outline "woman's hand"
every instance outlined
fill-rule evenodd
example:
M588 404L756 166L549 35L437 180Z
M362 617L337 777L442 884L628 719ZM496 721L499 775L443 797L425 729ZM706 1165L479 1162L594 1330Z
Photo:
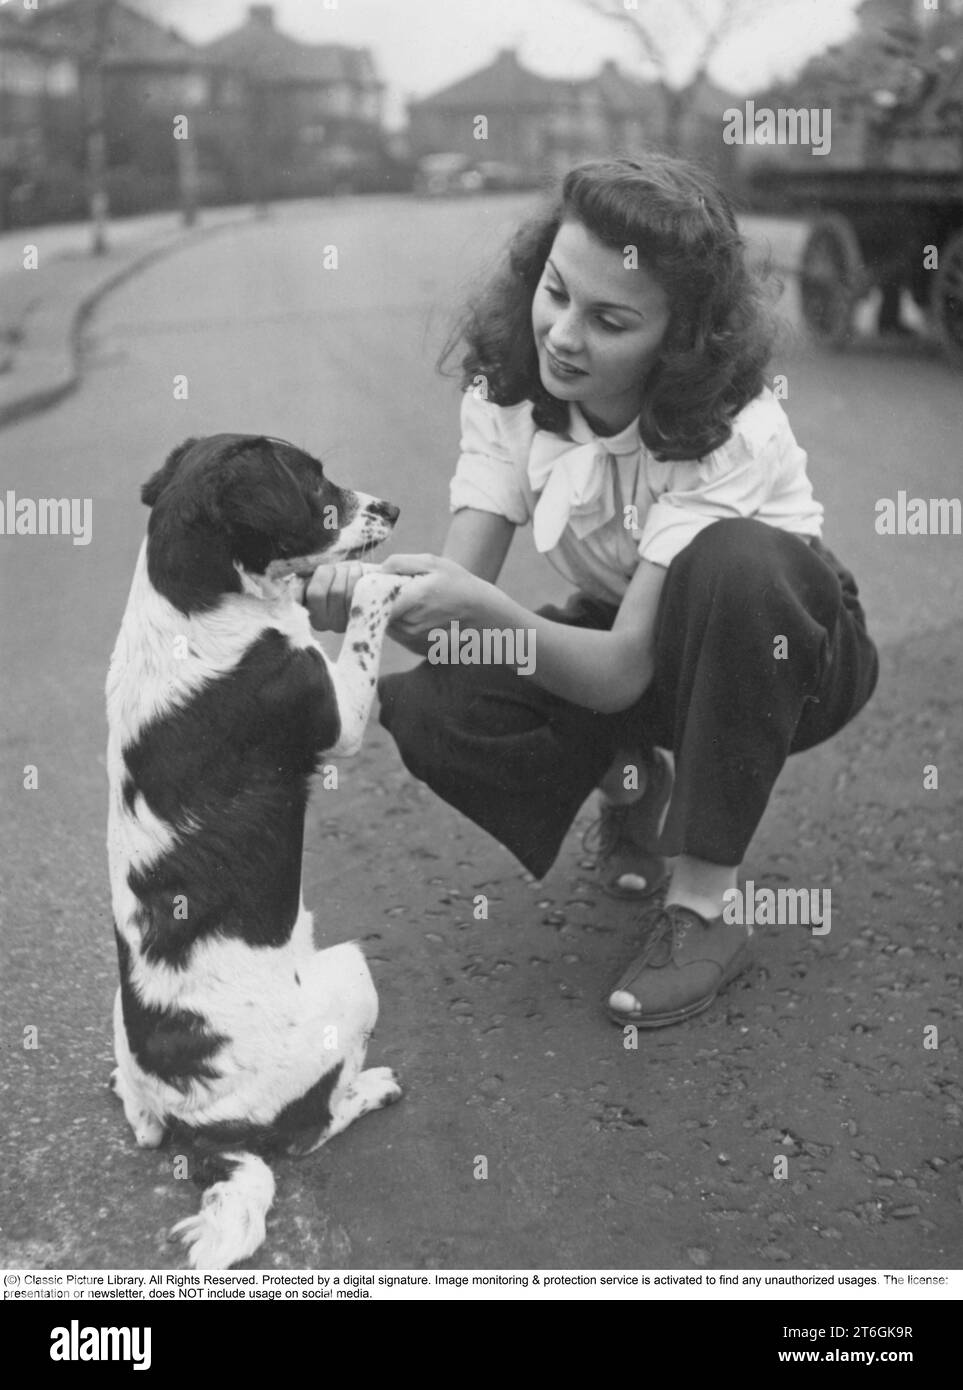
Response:
M316 630L343 633L347 626L354 587L363 573L376 568L383 572L416 576L396 600L389 634L399 643L417 654L425 655L430 644L428 633L437 628L448 629L452 621L483 626L485 617L499 591L454 561L429 554L391 556L379 567L357 561L319 566L307 586L304 599L312 625Z
M452 560L428 554L390 556L381 567L383 572L416 576L396 601L388 633L402 645L423 655L427 651L429 631L440 628L448 629L455 619L464 624L483 625L494 594L494 586L476 576Z
M349 561L330 565L321 565L315 571L305 591L304 603L308 610L312 627L319 631L329 631L342 633L346 630L354 587L363 573L375 567L358 561Z

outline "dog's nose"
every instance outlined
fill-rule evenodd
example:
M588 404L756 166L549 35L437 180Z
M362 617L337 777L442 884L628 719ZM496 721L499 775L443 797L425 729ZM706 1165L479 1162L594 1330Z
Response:
M400 510L397 506L385 501L379 500L369 504L369 511L376 516L383 517L389 524L394 525L400 515Z

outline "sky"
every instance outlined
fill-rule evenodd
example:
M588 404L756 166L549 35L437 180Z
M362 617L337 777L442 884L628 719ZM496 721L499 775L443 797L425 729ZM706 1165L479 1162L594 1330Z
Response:
M592 14L587 0L275 0L276 25L291 36L313 42L335 42L368 47L387 86L386 115L389 126L403 125L406 100L428 94L487 64L501 48L513 47L524 65L547 76L584 77L596 71L605 58L614 58L626 70L644 76L638 52L619 24ZM791 75L813 54L851 33L857 0L759 0L752 23L720 50L709 71L720 85L750 94L772 79ZM237 26L246 16L247 0L128 0L143 11L178 28L187 38L203 43ZM657 0L660 31L669 41L674 58L670 81L684 79L693 54L694 28L686 21L683 0ZM598 0L614 13L624 13L630 0ZM725 0L695 0L705 8Z

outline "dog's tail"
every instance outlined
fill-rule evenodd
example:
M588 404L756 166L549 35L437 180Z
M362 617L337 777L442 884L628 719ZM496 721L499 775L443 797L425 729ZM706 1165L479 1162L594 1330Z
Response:
M171 1236L178 1235L187 1248L191 1267L213 1269L227 1268L253 1254L265 1240L265 1219L275 1197L275 1181L272 1171L265 1161L248 1151L220 1154L221 1171L226 1175L204 1191L200 1212L175 1224Z

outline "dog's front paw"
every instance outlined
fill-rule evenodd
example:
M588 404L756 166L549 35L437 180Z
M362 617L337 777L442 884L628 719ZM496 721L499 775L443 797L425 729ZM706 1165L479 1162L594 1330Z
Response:
M403 589L410 581L412 576L391 574L375 571L362 575L355 586L352 595L351 618L359 618L365 614L377 615L388 612Z

